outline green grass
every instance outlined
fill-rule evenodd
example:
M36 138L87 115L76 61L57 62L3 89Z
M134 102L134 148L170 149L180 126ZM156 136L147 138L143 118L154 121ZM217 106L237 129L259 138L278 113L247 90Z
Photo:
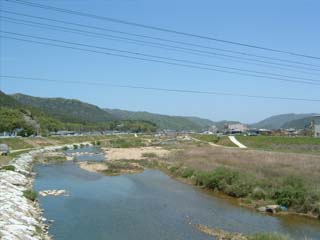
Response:
M0 170L14 171L15 171L15 167L11 165L8 165L0 167Z
M35 201L37 197L37 193L31 189L30 189L23 191L23 196L32 201Z
M231 141L228 136L222 136L222 138L221 136L216 144L229 147L238 147L232 142Z
M146 146L146 145L142 139L138 138L120 138L116 139L111 139L109 143L111 147L116 148L125 148L138 147L142 147Z
M24 141L24 138L2 138L4 139L0 139L0 144L7 144L10 148L11 150L22 149L28 148L32 148L33 146Z
M219 137L215 135L199 134L192 134L192 137L202 141L217 143L219 141Z
M249 148L261 150L277 151L284 152L303 153L316 154L320 154L320 138L306 137L296 137L274 136L235 136L238 140Z

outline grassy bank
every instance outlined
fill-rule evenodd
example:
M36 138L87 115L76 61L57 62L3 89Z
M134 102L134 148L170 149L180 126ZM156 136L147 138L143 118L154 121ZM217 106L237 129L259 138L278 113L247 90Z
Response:
M290 211L317 216L320 216L320 180L319 176L320 166L320 157L311 155L278 153L258 151L243 151L238 149L228 148L213 148L209 146L203 147L190 147L170 155L166 161L170 166L169 171L172 176L184 178L188 181L198 186L212 190L221 192L233 197L241 199L244 204L254 207L258 207L273 204L278 204L288 208Z
M238 140L249 148L261 150L275 151L284 152L304 153L311 154L320 154L320 138L308 137L294 137L272 136L235 136Z

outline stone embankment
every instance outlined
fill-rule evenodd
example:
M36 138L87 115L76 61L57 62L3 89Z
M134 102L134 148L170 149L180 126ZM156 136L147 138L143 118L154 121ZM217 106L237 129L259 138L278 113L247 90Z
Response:
M63 148L74 148L75 143L71 145L57 146L53 146L31 151L28 153L22 154L18 157L12 160L9 167L0 169L0 239L5 240L47 240L51 239L48 233L48 225L46 219L42 217L42 211L36 199L34 202L26 197L26 191L30 191L32 188L32 184L36 174L32 171L33 159L34 156L40 153L56 151ZM87 143L80 143L83 144L91 144Z

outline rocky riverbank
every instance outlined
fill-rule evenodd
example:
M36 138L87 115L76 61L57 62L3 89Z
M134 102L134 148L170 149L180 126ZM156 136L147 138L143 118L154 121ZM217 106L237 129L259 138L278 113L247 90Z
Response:
M65 148L74 148L75 145L80 146L80 144L71 144L73 145L55 146L47 147L22 154L10 162L8 166L1 168L0 173L0 239L5 240L50 240L51 238L48 233L48 225L46 219L42 217L42 211L37 201L28 196L26 193L32 193L32 186L35 174L32 170L34 159L35 156L41 153L57 151L57 150ZM80 143L83 144L90 144L88 143Z

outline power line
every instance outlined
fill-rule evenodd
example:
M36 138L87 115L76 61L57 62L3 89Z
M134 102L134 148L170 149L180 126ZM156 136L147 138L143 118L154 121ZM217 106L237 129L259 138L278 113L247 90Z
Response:
M172 64L180 66L196 68L233 74L270 79L284 81L301 83L317 85L320 85L319 80L289 76L279 74L275 74L256 71L252 71L248 70L222 66L215 65L185 60L164 57L128 51L91 45L71 42L58 40L49 38L40 37L24 34L15 33L6 31L0 31L4 33L33 38L68 44L79 46L86 47L101 49L105 50L118 52L140 56L138 57L134 57L126 55L122 55L85 49L87 51L92 51L97 53L101 53L109 55L136 59L146 61L150 61L162 63ZM35 41L28 40L1 36L2 37L25 41L30 42L61 47L67 47L60 45ZM184 64L169 62L166 60L178 62L182 62ZM143 58L146 57L156 58L161 60L150 59ZM260 75L256 74L261 74L273 76L277 77L272 77ZM212 67L224 68L228 70L217 69ZM72 49L83 50L82 48L76 48L72 47ZM296 79L304 80L306 81L291 80ZM201 66L190 65L188 64L196 64ZM289 77L291 79L285 79ZM248 72L250 73L243 73Z
M206 91L191 90L183 89L162 88L131 85L125 85L102 82L75 81L67 80L63 80L51 79L35 77L26 77L22 76L4 75L0 74L0 78L19 79L37 81L50 82L59 83L76 84L80 84L96 86L106 86L120 88L136 89L149 90L167 92L174 92L194 94L218 95L225 96L230 96L245 97L252 98L269 99L284 100L297 101L320 102L320 99L299 98L291 97L266 96L260 95L256 95L242 94L226 92Z
M253 59L234 56L205 51L194 49L187 48L164 44L154 43L156 42L143 41L130 38L115 36L116 35L105 34L77 29L42 23L20 19L12 18L10 17L0 16L0 18L5 18L1 21L6 21L12 23L34 27L39 27L41 28L55 30L87 36L111 40L119 42L120 41L132 44L136 44L142 46L149 46L167 50L180 52L193 54L195 55L222 59L230 61L244 63L253 65L266 67L284 70L288 70L301 73L310 74L314 74L314 73L297 70L294 68L299 68L316 71L320 71L320 69L313 69L291 65L275 63ZM243 59L247 61L236 60L232 59ZM267 64L259 64L255 62L261 62ZM278 67L280 66L287 66L285 67ZM253 62L247 62L252 60Z
M77 26L88 28L105 31L114 33L143 38L162 41L167 42L189 46L196 47L204 49L214 50L218 51L225 52L242 55L244 56L248 56L265 59L296 64L307 66L316 67L320 67L319 65L309 64L311 63L306 63L298 61L294 61L285 59L266 56L254 54L238 51L226 49L218 48L207 46L191 43L174 40L165 39L165 38L156 37L145 35L115 30L102 27L93 26L89 25L74 23L72 23L65 21L42 17L25 14L9 11L4 10L0 10L2 12L3 12L16 15L29 17L43 20L50 21ZM319 69L314 69L306 68L304 69L319 71ZM279 63L275 63L269 62L265 62L266 63L271 64L281 64ZM259 60L262 62L264 62L263 60ZM259 61L257 58L256 61ZM286 64L282 65L286 66Z
M32 3L27 1L21 0L6 0L4 1L12 2L28 6L36 7L48 10L51 10L76 15L102 20L133 26L142 28L155 30L165 32L191 37L220 42L235 45L251 48L268 51L279 53L288 54L294 56L320 60L320 57L316 56L309 55L288 51L260 46L233 41L216 38L211 37L207 36L184 32L165 28L148 25L127 21L108 17L100 16L93 14L75 11L56 7L48 5Z

